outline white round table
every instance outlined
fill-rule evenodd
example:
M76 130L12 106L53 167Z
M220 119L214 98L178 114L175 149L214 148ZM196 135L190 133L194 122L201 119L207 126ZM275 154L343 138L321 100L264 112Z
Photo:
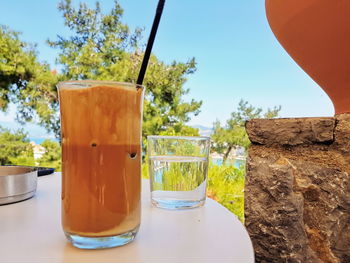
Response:
M143 180L142 197L142 220L140 230L135 240L126 246L102 250L83 250L72 247L65 237L61 229L60 218L61 209L60 198L60 190L61 186L60 173L38 178L38 187L36 195L31 199L15 204L0 206L0 262L5 263L92 263L116 262L129 263L210 263L216 262L221 263L254 263L254 254L250 239L244 227L234 215L215 201L208 199L204 207L190 210L172 211L152 207L150 203L149 185L147 180Z

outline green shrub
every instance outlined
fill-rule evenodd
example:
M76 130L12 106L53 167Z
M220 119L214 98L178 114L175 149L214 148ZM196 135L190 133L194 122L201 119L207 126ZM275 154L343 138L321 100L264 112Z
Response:
M28 134L21 129L13 131L9 130L11 129L4 128L0 126L0 165L34 165L34 160L33 151L28 138Z
M38 161L39 166L47 167L51 167L56 169L56 172L61 171L61 147L59 143L58 142L47 139L41 143L41 146L45 148L45 153Z
M208 184L207 195L221 204L236 215L243 223L244 220L244 193L245 171L245 166L241 165L238 169L232 165L217 165L211 164L209 168L208 179Z

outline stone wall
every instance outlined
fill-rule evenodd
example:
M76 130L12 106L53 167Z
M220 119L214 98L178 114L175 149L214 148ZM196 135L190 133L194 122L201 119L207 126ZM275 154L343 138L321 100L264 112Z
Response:
M252 143L247 161L247 169L245 195L245 224L253 243L256 255L256 262L269 263L292 263L296 262L315 263L350 263L350 115L343 115L333 118L270 119L271 120L258 119L247 122L246 129Z

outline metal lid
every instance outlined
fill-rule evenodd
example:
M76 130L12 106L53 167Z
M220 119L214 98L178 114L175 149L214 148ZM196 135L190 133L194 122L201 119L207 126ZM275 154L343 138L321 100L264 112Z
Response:
M12 203L17 202L31 198L35 194L37 185L37 172L33 168L16 166L0 166L0 205Z

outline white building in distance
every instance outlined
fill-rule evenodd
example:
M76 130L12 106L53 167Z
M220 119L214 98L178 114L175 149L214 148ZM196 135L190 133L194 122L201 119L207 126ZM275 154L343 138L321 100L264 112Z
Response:
M43 146L39 145L32 141L33 142L30 142L31 145L33 150L34 158L35 160L39 159L45 154L46 150Z

